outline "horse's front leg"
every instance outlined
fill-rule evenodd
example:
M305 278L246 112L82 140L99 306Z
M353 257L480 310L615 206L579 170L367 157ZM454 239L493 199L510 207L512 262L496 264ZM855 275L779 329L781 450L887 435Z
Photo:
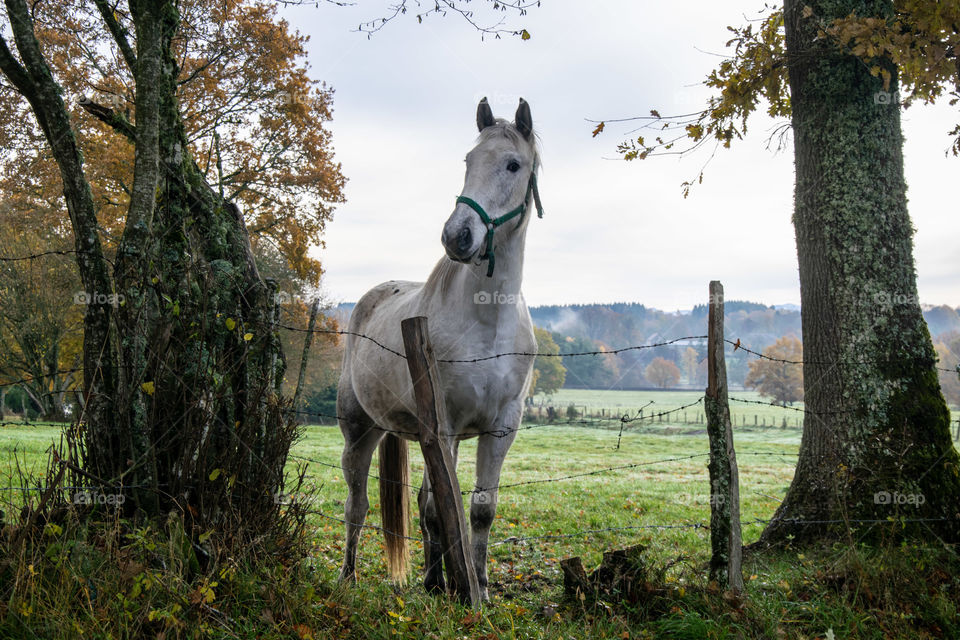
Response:
M501 437L489 434L480 436L478 441L477 456L477 481L475 489L471 495L470 520L473 558L482 600L488 600L487 547L490 530L495 517L498 494L498 488L501 470L505 457L515 437L518 423L504 427L509 433Z

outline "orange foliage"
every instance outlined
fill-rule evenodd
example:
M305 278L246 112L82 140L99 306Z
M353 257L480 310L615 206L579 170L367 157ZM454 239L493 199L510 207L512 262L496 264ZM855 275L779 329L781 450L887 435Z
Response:
M306 254L311 246L321 244L325 223L331 218L335 204L343 201L344 178L333 156L330 132L324 127L331 119L333 90L307 76L304 45L307 40L276 15L276 8L244 0L186 0L180 4L182 23L176 54L181 68L178 97L192 156L210 184L219 189L243 211L254 244L267 243L281 253L302 283L316 285L322 273L320 263ZM132 182L133 144L126 138L84 111L83 102L92 101L136 123L134 81L114 40L105 30L91 2L38 3L35 16L38 37L71 112L104 234L104 244L110 249L122 231ZM54 210L66 233L67 219L58 170L22 97L0 84L0 145L9 152L1 158L0 197L39 226L47 221L37 210ZM131 22L121 6L114 17L132 34Z

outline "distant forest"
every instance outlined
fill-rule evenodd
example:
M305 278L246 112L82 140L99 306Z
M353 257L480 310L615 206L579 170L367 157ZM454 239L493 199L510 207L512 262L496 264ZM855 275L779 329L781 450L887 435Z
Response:
M701 305L688 312L665 312L637 303L534 306L530 310L534 324L549 330L562 353L613 349L670 341L681 337L705 335L707 328L707 305ZM706 384L706 340L694 339L663 347L628 351L615 356L563 358L567 372L564 387L630 389L650 388L654 386L643 374L653 358L662 357L674 362L682 372L677 387L700 388ZM727 338L755 351L761 351L781 337L792 335L802 340L800 312L795 306L776 307L747 301L726 301L725 306L725 330ZM960 333L960 309L941 306L925 309L924 315L935 342L955 344ZM749 353L727 347L728 378L731 386L742 386L748 372Z

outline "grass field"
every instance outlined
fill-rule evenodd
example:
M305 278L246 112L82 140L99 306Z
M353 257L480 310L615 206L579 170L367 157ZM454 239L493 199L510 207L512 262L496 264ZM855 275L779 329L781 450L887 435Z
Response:
M712 608L704 592L709 546L708 442L702 426L674 421L636 424L620 434L618 428L593 428L581 424L533 426L519 434L506 461L500 485L527 484L502 488L491 540L489 571L492 602L477 619L457 605L426 595L419 586L422 546L412 542L414 574L408 587L388 584L380 532L367 528L362 535L357 587L335 586L342 555L344 482L338 464L343 442L337 427L309 426L294 450L291 465L308 465L313 546L308 569L322 604L308 626L320 630L315 637L533 638L632 637L823 637L830 628L836 638L897 638L898 628L911 628L909 619L883 623L816 586L819 576L846 571L857 545L771 558L747 557L747 597L753 608L744 620ZM670 567L664 578L676 591L677 608L662 619L645 627L605 604L562 609L561 559L580 555L589 571L607 550L641 543L647 546L649 563ZM750 425L736 427L744 543L756 540L764 525L753 521L771 518L791 480L800 438L799 428L755 428ZM15 484L15 463L33 474L43 472L44 451L60 435L55 427L14 426L0 429L0 475L3 488ZM569 391L550 398L560 408L572 403L597 408L637 408L654 401L645 411L671 409L698 399L697 393ZM462 488L473 488L475 441L464 441L460 448L459 476ZM369 482L370 525L380 521L376 479ZM412 483L420 484L423 468L418 449L411 447ZM779 409L758 406L770 423ZM7 502L20 500L16 491L4 491ZM415 517L410 535L420 537Z

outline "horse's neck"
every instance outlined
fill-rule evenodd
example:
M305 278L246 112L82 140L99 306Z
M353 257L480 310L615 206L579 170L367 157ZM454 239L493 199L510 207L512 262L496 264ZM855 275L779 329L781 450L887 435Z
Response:
M513 350L520 317L517 307L521 302L521 292L525 228L504 241L496 238L496 256L495 269L492 277L486 277L487 262L463 264L444 258L436 266L424 286L424 296L430 313L451 316L462 329L469 332L475 339L462 341L466 344L491 344L494 352L501 353Z

